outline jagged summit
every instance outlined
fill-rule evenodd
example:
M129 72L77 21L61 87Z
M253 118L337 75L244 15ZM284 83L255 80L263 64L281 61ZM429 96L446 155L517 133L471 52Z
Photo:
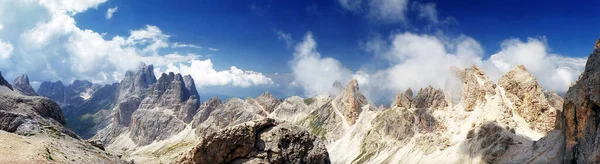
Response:
M594 46L594 52L596 52L600 51L600 40L599 38Z
M465 111L472 111L477 104L486 102L485 95L496 95L496 86L483 71L482 69L475 65L471 67L463 70L458 70L454 72L457 77L463 82L462 89L461 100L465 106Z
M515 105L517 113L527 121L530 122L530 127L535 130L546 133L553 129L554 125L554 119L556 116L557 110L549 104L540 85L538 83L535 77L530 73L527 70L523 65L519 65L505 74L498 80L498 84L505 89L505 94L507 97Z
M31 96L37 96L38 94L34 91L29 82L28 76L25 74L23 74L15 79L13 83L14 85L14 89L24 95Z
M431 86L428 86L428 87L420 89L418 94L414 98L414 107L419 108L435 108L433 109L443 108L448 106L444 92L440 89L435 89Z
M11 87L10 83L7 82L2 75L0 71L0 86L4 86L10 89L11 90L13 90L12 85Z
M260 107L268 113L270 113L274 111L275 109L283 100L277 98L267 91L256 98L254 100L258 103Z
M362 106L370 104L366 98L363 94L359 92L359 85L357 79L352 79L346 86L344 90L340 94L334 101L341 107L341 111L346 118L346 120L351 126L355 123L359 116L362 111Z
M153 65L146 65L145 63L141 63L137 71L135 72L131 71L127 71L124 78L120 83L120 87L119 92L120 94L119 99L122 100L129 96L135 96L142 97L146 92L147 88L156 83L157 80L154 74L154 70Z
M396 107L399 107L407 109L413 108L415 107L413 103L412 104L413 98L413 92L411 88L408 88L404 93L400 92L399 91L396 95L395 102L394 102Z

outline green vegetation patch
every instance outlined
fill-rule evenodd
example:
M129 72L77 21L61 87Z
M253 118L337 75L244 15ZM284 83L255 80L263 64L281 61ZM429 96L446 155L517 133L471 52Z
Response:
M305 98L304 101L305 104L308 105L312 104L314 101L314 99L312 98Z

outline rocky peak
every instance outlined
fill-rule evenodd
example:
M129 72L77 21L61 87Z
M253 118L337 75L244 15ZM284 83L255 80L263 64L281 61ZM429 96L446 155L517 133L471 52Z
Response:
M141 63L137 71L138 72L127 71L124 78L121 82L119 86L120 87L119 91L121 100L129 96L133 96L142 97L145 95L147 88L154 84L157 81L153 71L153 65L146 65L143 63Z
M205 102L203 102L200 106L196 115L194 116L193 121L193 127L197 127L200 124L207 120L210 115L218 106L222 104L222 101L217 97L213 97L211 98Z
M412 103L413 99L413 93L411 89L409 88L404 92L406 93L398 92L396 95L395 102L395 106L407 109L414 108L415 106L413 105L416 105Z
M191 121L192 118L196 111L199 106L199 100L197 96L197 91L191 91L187 88L194 89L196 87L188 86L184 80L181 74L175 74L171 71L169 74L163 73L158 80L155 85L154 85L148 89L148 97L140 104L141 108L151 109L152 108L159 107L173 110L178 113L178 117L183 120L187 122ZM187 79L190 83L195 83L191 78Z
M535 77L530 73L527 70L523 65L520 65L503 75L498 81L498 83L505 91L505 95L512 103L517 113L527 121L532 129L545 134L554 128L554 120L556 116L557 110L549 104L543 92L542 88L538 83Z
M11 90L13 90L12 86L4 79L0 71L0 86L4 86L10 89Z
M562 117L558 119L557 128L564 130L566 144L565 149L565 159L564 163L596 163L600 162L600 153L598 147L600 140L600 119L598 119L600 114L600 52L597 48L588 58L585 69L580 78L568 91L565 96ZM598 42L595 47L598 48Z
M37 93L34 91L29 82L28 76L25 74L23 74L15 79L13 83L14 85L14 89L24 95L31 96L37 96Z
M465 111L471 111L475 109L475 105L485 102L485 95L494 95L496 92L496 86L485 74L479 67L474 65L470 68L467 68L463 70L459 70L454 72L457 77L463 82L462 89L461 101L465 106Z
M54 82L42 82L39 88L38 89L37 93L41 96L47 97L59 104L59 105L66 104L65 93L65 87L62 82L61 80Z
M368 104L368 100L366 98L363 94L359 92L359 86L357 81L354 79L348 83L346 87L338 97L334 100L339 108L346 118L346 119L350 125L354 125L359 115L362 111L363 106Z
M262 109L269 113L273 112L277 106L283 102L284 101L275 97L267 91L255 99L254 99Z
M199 101L200 99L200 97L197 91L194 80L190 75L186 75L182 77L185 85L185 88L189 91L190 95L191 96L195 96Z
M431 86L427 86L429 87L419 89L419 92L413 101L414 105L414 107L419 108L431 108L435 109L447 107L448 105L444 92L440 89L435 89Z

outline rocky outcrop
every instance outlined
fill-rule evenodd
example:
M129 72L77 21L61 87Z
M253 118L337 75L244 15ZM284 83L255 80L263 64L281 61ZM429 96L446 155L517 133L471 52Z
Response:
M254 100L250 98L244 100L237 98L232 98L223 103L210 112L210 108L208 108L204 111L201 111L202 115L197 118L205 118L206 114L209 113L205 120L200 119L196 120L198 123L196 127L196 134L199 136L204 136L211 133L227 127L232 126L253 120L264 118L262 109L254 103Z
M259 105L266 113L270 113L277 108L280 103L281 105L282 100L275 97L268 92L266 92L259 96L260 97L255 98L255 100Z
M600 163L600 116L600 49L598 41L593 52L588 58L584 71L575 85L569 88L564 100L563 116L559 120L561 124L556 126L564 131L566 144L565 149L565 163Z
M557 93L553 91L545 90L544 93L545 98L547 99L549 104L557 110L562 111L564 102L563 98L557 94Z
M23 74L15 79L13 83L14 85L14 89L20 93L27 96L38 96L38 95L34 90L30 84L29 81L28 76L25 74Z
M361 108L365 105L368 105L369 103L366 98L363 94L359 92L359 88L357 80L353 79L348 84L346 87L334 101L333 103L338 107L344 116L349 125L354 125L359 116L363 109Z
M419 92L415 98L414 97L413 103L416 108L431 108L435 109L444 108L448 106L445 95L441 89L434 89L433 87L429 86L425 88L421 88Z
M499 85L504 88L506 97L511 101L515 109L515 111L529 123L531 128L544 134L547 134L550 130L554 129L554 124L557 112L560 112L550 105L543 92L542 88L538 83L535 77L527 71L526 67L520 65L508 72L498 80Z
M1 72L0 73L0 86L2 86L6 87L11 90L13 90L13 88L11 84L3 78Z
M213 133L203 138L200 144L184 155L177 163L195 163L199 164L212 163L330 163L328 153L325 147L316 137L300 127L289 124L276 121L272 119L262 119L255 121L249 122L233 127L227 128L215 133Z
M462 89L461 101L465 106L465 111L471 111L475 109L475 105L485 103L485 95L492 95L496 94L496 86L485 74L479 67L473 65L472 67L463 70L455 71L455 75L463 82Z
M196 91L189 91L183 78L180 74L169 73L168 75L163 73L157 82L148 89L148 96L141 101L137 110L135 110L131 116L130 135L133 141L141 145L145 145L157 140L165 139L183 130L187 123L191 122L199 106L199 102ZM135 103L130 104L120 104L119 108L123 105L132 105L124 108L131 108L135 107ZM188 79L191 83L194 80ZM122 117L123 113L119 116Z
M120 83L119 90L120 95L119 96L119 100L123 100L126 98L131 96L136 97L144 97L148 88L152 85L157 82L157 80L154 74L154 70L153 65L147 65L143 63L139 63L141 64L136 72L131 71L127 71L123 79Z
M398 92L396 95L395 102L395 106L398 107L408 109L416 107L414 106L416 105L412 103L413 99L413 93L411 89L409 88L404 92L406 93Z
M208 119L208 118L213 111L217 109L218 106L222 104L222 102L218 97L214 97L201 104L200 108L198 110L197 114L194 116L193 121L193 126L196 127Z
M63 81L57 81L55 82L42 82L40 86L37 91L37 93L41 96L43 96L49 98L59 104L66 104L65 87L62 82Z

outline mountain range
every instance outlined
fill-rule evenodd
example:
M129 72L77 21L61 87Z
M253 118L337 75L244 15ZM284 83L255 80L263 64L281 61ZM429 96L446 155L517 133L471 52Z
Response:
M450 94L441 89L430 87L398 92L390 106L376 106L361 93L358 81L352 80L344 86L339 81L330 86L338 93L325 93L306 98L296 96L280 99L267 92L257 97L221 99L214 97L201 97L191 76L167 72L156 76L152 65L141 64L137 70L127 72L119 83L101 85L78 79L67 85L60 81L42 83L36 93L30 85L27 75L20 76L11 84L0 75L0 141L11 141L0 147L0 154L8 153L11 157L0 162L113 163L376 163L599 163L600 121L598 114L600 98L600 39L589 56L583 73L563 97L552 91L544 90L533 75L521 64L506 73L495 83L477 66L462 69L449 68L460 81L454 88L459 94Z

